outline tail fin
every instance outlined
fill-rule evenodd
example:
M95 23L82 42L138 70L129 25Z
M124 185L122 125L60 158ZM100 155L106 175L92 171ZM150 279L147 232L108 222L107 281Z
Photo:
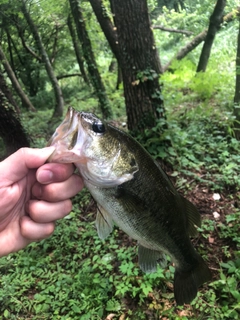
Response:
M183 305L184 303L188 304L196 297L198 288L200 286L211 279L211 274L209 269L200 255L197 255L197 263L191 270L187 271L188 272L176 269L174 277L174 293L175 299L178 305Z

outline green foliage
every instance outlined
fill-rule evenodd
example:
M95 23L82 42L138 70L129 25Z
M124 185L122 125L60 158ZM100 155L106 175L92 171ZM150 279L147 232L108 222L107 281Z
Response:
M229 239L235 243L238 248L240 248L239 226L240 220L240 212L235 212L237 213L231 214L226 216L226 223L220 225L220 229L221 233L220 232L220 237L225 239Z
M200 231L207 237L212 233L215 228L218 228L219 235L221 239L227 239L232 243L231 247L236 249L233 254L233 259L220 263L220 271L218 277L218 279L209 284L209 290L203 294L205 295L200 294L198 299L193 303L193 307L200 320L205 318L213 320L218 319L239 319L240 303L239 285L240 281L240 257L239 253L240 245L239 235L240 211L226 216L226 223L216 222L209 220L204 220ZM231 256L229 247L225 248L221 248L225 251L225 256L229 258Z
M234 135L234 123L235 119L232 100L234 84L234 70L217 66L216 62L212 62L206 73L195 74L196 67L188 58L181 61L174 61L171 71L165 73L161 78L164 82L163 93L165 100L165 106L167 110L167 130L162 131L164 119L161 119L154 128L145 130L144 136L138 138L155 158L162 158L173 164L175 169L175 175L180 172L193 177L195 181L207 183L212 188L216 190L221 190L226 189L233 190L240 187L239 177L240 149L239 144ZM201 171L201 176L197 173ZM182 185L184 187L184 181Z
M120 312L125 309L123 299L127 294L141 303L161 282L165 278L161 269L153 275L142 275L136 263L136 251L134 247L119 246L118 233L117 229L105 243L98 238L92 219L92 213L84 215L85 206L91 204L88 192L84 191L75 199L73 210L64 220L59 221L54 235L49 239L36 244L31 244L26 250L0 259L0 312L9 319L23 319L27 317L33 319L59 319L74 319L79 317L83 319L102 319L108 311ZM119 263L118 268L114 266Z

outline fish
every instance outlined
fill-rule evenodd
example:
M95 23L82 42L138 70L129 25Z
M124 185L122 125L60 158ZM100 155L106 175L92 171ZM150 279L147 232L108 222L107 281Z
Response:
M211 279L211 274L209 268L200 255L195 249L190 238L197 235L197 227L201 227L201 217L196 207L189 201L178 193L167 175L147 151L129 134L110 124L103 121L94 114L86 112L79 112L70 106L63 122L57 127L55 132L49 141L47 146L54 146L55 150L47 161L59 163L73 163L79 171L86 186L97 203L96 227L99 237L104 240L108 237L116 225L132 238L138 241L138 262L141 269L146 273L155 272L159 261L163 261L168 254L175 266L174 280L174 295L177 305L189 304L197 295L198 287Z

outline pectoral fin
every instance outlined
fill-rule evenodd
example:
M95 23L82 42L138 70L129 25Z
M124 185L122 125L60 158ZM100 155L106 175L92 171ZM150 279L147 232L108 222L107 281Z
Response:
M143 271L147 273L151 273L156 271L157 267L157 262L159 262L162 266L164 263L164 267L166 267L166 258L165 254L158 251L149 249L139 244L138 249L138 259L139 265L142 270Z
M114 223L110 214L106 211L99 205L98 206L96 221L96 226L99 238L103 240L107 238L112 231L113 229Z

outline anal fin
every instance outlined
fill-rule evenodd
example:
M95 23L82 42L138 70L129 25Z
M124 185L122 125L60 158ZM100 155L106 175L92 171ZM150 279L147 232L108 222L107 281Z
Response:
M96 226L99 238L103 240L107 238L112 231L113 229L114 223L112 219L112 218L108 212L104 210L102 206L98 205L96 221Z
M141 270L147 273L151 273L156 271L157 269L157 264L159 261L160 265L162 265L166 266L166 258L165 254L155 250L152 250L143 246L139 244L138 249L138 260Z

